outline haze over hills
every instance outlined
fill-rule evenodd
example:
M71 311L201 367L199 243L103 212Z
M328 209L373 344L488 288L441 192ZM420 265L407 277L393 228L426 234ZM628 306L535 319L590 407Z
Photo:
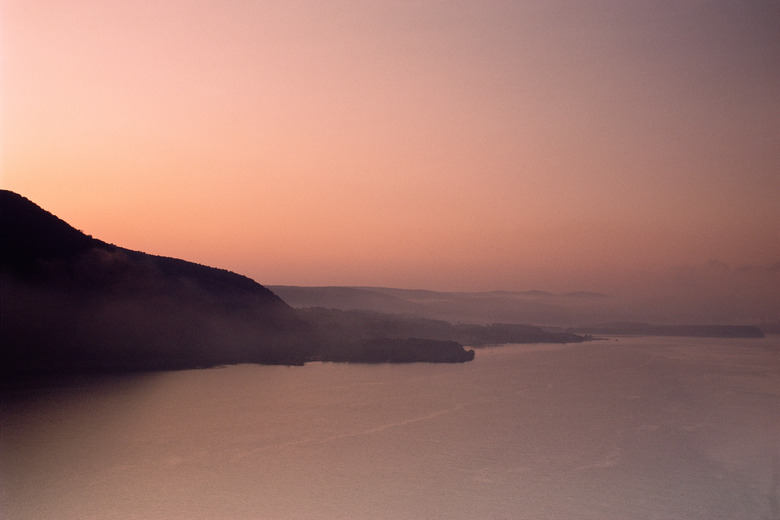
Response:
M586 291L559 293L537 290L519 291L454 292L376 287L311 287L268 285L272 290L295 308L318 307L412 315L457 323L491 324L496 323L532 324L547 327L586 330L593 324L642 323L649 322L667 326L687 325L697 323L707 326L729 323L740 325L754 325L769 332L780 330L773 318L775 309L769 304L762 315L743 303L733 292L714 295L709 299L705 296L694 297L680 290L677 299L668 295L661 297L650 292L638 292L632 295L615 295ZM643 329L647 331L659 330L651 325ZM727 301L728 293L735 296L732 301ZM756 314L765 319L755 319Z
M557 294L542 291L465 293L366 287L320 287L264 286L239 274L178 259L163 257L127 249L90 237L16 193L4 190L0 191L0 256L2 316L0 323L1 370L4 374L93 370L113 371L187 368L239 363L299 364L314 360L365 362L463 362L474 358L474 352L463 349L463 344L476 346L499 343L562 343L586 341L591 333L610 333L602 328L563 330L572 323L599 323L637 321L615 318L615 299L602 293L584 292ZM728 334L755 335L738 329L728 329ZM545 324L547 330L527 323ZM714 329L694 329L711 333Z
M91 370L112 371L186 368L241 363L300 364L314 359L364 362L469 361L474 354L446 338L410 340L401 329L392 337L365 336L342 327L337 334L291 307L267 288L242 275L173 258L156 256L119 247L88 236L15 192L0 191L0 255L2 318L0 325L1 373L6 374L45 373Z
M705 337L734 338L761 338L765 335L759 327L740 325L657 325L645 323L633 323L617 322L591 325L572 329L573 332L584 334L614 335L651 336Z
M587 322L600 320L600 309L609 304L610 298L602 293L575 293L557 294L541 291L447 292L377 287L304 287L272 285L268 287L294 307L324 307L345 310L363 310L388 313L409 314L453 322L485 324L498 323L530 323L542 325L560 326L569 325L576 315Z

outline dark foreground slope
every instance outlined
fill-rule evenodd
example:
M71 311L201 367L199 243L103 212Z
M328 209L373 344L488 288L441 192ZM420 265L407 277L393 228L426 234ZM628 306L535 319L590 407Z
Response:
M180 260L155 256L111 245L86 235L17 194L4 190L0 197L0 266L2 278L0 335L3 373L54 372L81 370L129 370L181 368L243 362L274 363L301 363L313 355L312 329L274 293L245 276Z
M173 258L161 257L117 247L84 234L20 195L2 189L0 193L0 273L0 373L7 376L40 373L176 369L239 363L300 364L310 360L369 361L415 361L460 362L474 358L461 347L436 339L382 343L370 342L377 338L341 331L336 335L325 322L301 315L268 289L242 275Z

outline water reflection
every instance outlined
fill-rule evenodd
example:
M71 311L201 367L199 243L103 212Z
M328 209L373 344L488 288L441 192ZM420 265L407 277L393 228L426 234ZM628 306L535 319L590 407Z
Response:
M478 352L475 362L463 365L358 365L314 363L302 367L238 366L206 370L71 379L3 391L0 419L0 469L3 518L71 519L106 518L204 519L209 518L600 518L672 517L696 519L777 517L777 475L770 462L777 457L780 361L770 339L744 343L635 339L556 347L498 347Z

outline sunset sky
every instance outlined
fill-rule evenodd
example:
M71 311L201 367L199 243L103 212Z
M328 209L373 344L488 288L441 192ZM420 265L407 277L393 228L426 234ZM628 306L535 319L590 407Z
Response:
M121 246L235 270L265 284L316 285L369 285L446 290L616 291L661 277L690 272L752 273L754 283L780 287L780 1L386 1L114 0L4 0L0 5L2 116L2 187L20 193L85 232Z

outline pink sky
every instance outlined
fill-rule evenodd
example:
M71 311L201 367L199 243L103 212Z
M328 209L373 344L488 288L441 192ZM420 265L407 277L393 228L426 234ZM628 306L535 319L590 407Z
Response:
M2 188L15 190L88 234L122 246L235 270L266 284L317 285L375 285L453 290L615 290L659 275L726 266L732 272L764 272L758 286L780 288L780 32L780 5L776 2L645 1L551 1L497 2L113 0L109 2L7 0L0 4L2 68Z

